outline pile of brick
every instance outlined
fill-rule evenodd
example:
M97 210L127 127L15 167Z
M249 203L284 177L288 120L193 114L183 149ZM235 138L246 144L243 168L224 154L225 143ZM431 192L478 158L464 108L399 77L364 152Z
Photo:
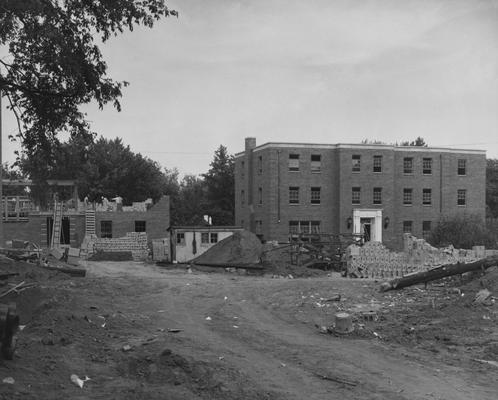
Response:
M87 247L89 250L89 254L97 252L103 252L107 253L118 252L131 252L133 259L138 261L147 259L149 252L147 234L143 232L128 232L125 237L117 238L103 238L91 237L87 243Z
M404 252L394 252L388 249L379 242L368 242L361 246L352 245L348 247L346 254L347 260L347 268L348 276L352 276L360 278L394 278L403 276L410 273L424 271L441 265L462 262L468 263L479 259L485 257L485 251L483 246L474 246L473 250L455 249L451 246L439 249L432 246L422 239L418 239L410 234L405 234L404 239Z

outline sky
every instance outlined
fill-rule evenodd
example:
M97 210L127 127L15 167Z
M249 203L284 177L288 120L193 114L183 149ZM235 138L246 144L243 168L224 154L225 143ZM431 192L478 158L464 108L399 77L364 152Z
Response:
M423 137L430 146L487 150L487 158L498 158L498 0L343 0L210 0L170 0L166 4L179 12L179 18L171 17L158 22L152 29L140 28L112 39L102 47L112 79L129 81L131 85L123 90L122 111L118 113L110 104L101 111L94 104L84 107L93 130L107 138L121 137L131 149L152 159L168 169L177 167L182 174L199 174L207 171L215 150L222 144L233 154L243 150L245 137L256 137L257 142L358 143L365 139L391 143ZM16 144L7 143L7 134L15 131L16 127L13 117L4 112L3 161L13 161Z

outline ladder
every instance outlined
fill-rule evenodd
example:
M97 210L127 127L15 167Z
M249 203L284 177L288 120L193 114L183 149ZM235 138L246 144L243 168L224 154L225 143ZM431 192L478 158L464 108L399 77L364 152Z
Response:
M96 234L96 223L95 210L92 208L87 208L85 211L85 236L94 235Z
M63 202L58 202L55 198L54 205L54 216L53 221L51 242L50 248L56 248L60 247L61 230L63 210Z

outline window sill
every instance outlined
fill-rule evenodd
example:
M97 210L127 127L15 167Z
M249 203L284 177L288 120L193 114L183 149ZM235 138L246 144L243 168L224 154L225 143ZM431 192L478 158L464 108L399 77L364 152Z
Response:
M431 176L434 174L430 173L423 173L424 176Z
M311 206L319 206L322 204L320 203L310 203Z
M405 176L414 176L414 173L413 172L409 173L405 172L402 174Z
M289 203L289 206L298 206L301 204L299 203Z
M411 207L414 205L412 204L403 204L403 206L407 207Z
M434 205L430 204L423 204L424 207L431 207Z

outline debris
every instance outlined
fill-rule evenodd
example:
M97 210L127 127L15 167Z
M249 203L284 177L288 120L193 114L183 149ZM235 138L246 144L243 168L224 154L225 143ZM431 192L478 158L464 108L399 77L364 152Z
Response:
M132 346L127 344L128 345L124 345L122 348L122 351L125 352L127 352L132 350Z
M234 328L238 329L240 327L236 325L233 325L233 329Z
M286 367L286 364L284 363L280 363L281 368L282 367Z
M218 358L219 360L223 360L224 358L224 356L219 356Z
M207 321L211 321L211 316L210 318L209 316L205 318Z
M229 299L228 298L226 295L224 298L225 301Z
M421 283L425 283L445 277L472 271L483 270L498 265L498 256L491 256L475 262L469 263L464 263L448 264L425 271L404 276L381 284L380 291L383 292L390 290L399 289Z
M498 367L498 362L496 361L487 360L479 359L473 359L476 361L481 363L488 364L493 366Z
M357 386L358 383L353 381L346 380L342 378L335 377L318 373L314 373L314 375L322 379L327 380L333 381L339 383L348 385L353 386Z
M14 378L10 377L7 377L3 379L2 382L8 384L14 384L15 382Z
M22 281L22 282L18 284L10 289L6 291L1 294L0 293L0 298L5 296L10 293L14 291L18 291L16 290L21 287L25 284L25 281Z
M178 333L183 331L183 329L175 328L171 328L167 329L167 332L172 333ZM164 331L164 330L165 329L161 330Z
M474 302L481 304L486 302L487 299L491 296L491 292L490 291L486 289L482 289L477 293L475 297Z
M348 334L346 333L351 333L354 329L353 327L351 315L347 313L343 312L342 312L335 314L335 319L334 332Z
M331 297L324 299L320 299L326 302L340 301L341 300L341 296L340 294L336 294Z
M70 378L73 383L81 388L83 388L84 383L89 380L91 379L87 376L86 375L84 379L80 379L76 374L72 374Z

